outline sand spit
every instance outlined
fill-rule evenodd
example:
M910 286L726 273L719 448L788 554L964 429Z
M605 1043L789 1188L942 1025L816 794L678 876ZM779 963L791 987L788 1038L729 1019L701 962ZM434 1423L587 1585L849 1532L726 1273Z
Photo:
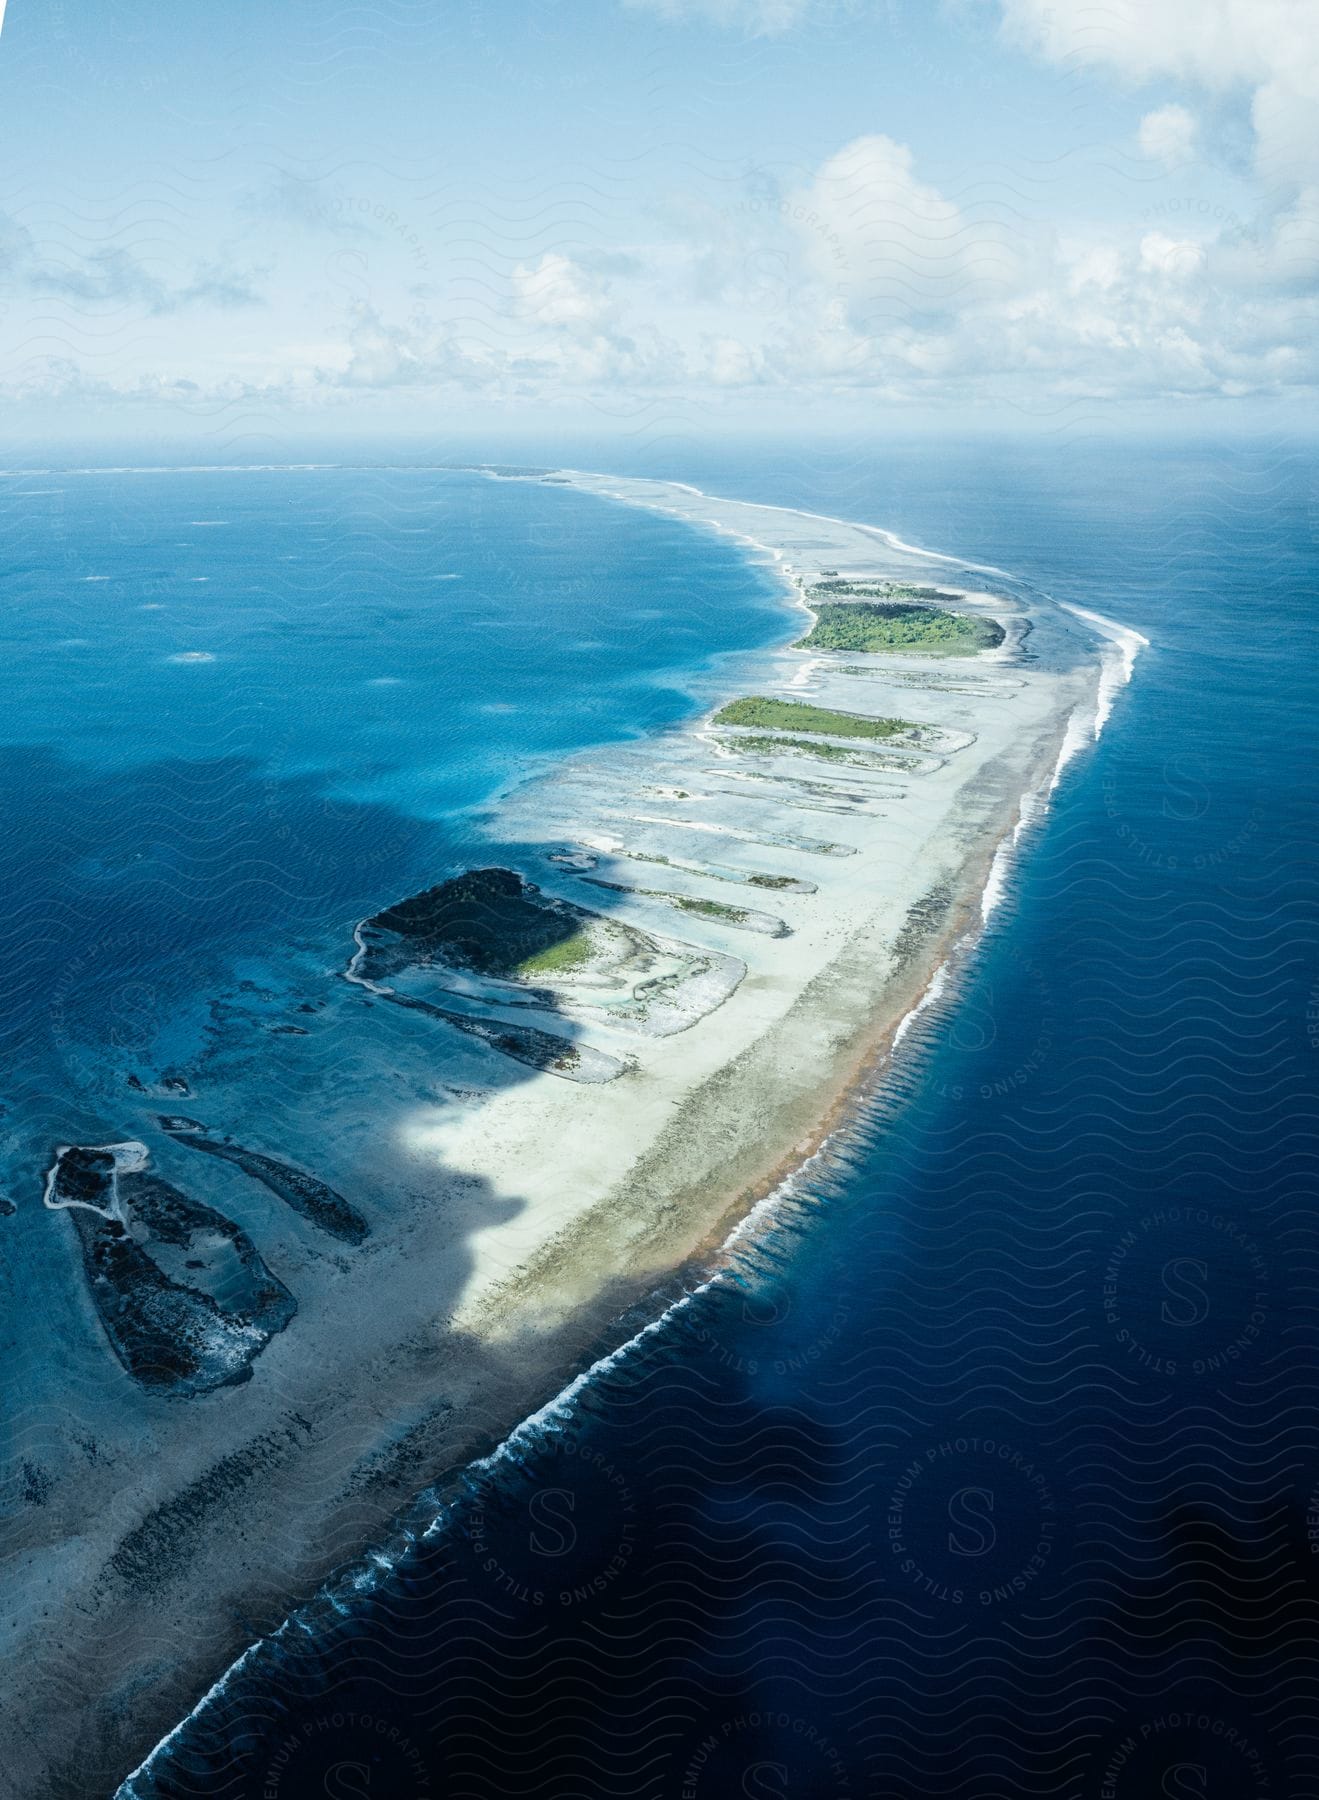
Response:
M676 1268L720 1238L814 1148L857 1079L884 1054L952 949L978 927L982 894L1028 818L1038 817L1061 757L1095 734L1102 668L1114 679L1114 627L1014 593L1005 577L911 550L877 528L710 497L682 485L558 471L552 481L732 536L772 568L783 589L785 636L808 630L807 590L826 572L856 581L922 580L1003 624L1003 646L964 660L777 649L723 660L705 682L706 716L648 741L581 755L517 788L490 811L486 876L502 870L507 898L546 905L559 925L510 967L409 951L403 899L385 892L353 941L326 948L322 1037L261 1038L292 1059L326 1045L318 1089L300 1062L301 1108L285 1108L265 1162L361 1200L369 1238L340 1242L254 1165L245 1172L129 1097L116 1130L204 1183L241 1182L243 1223L298 1306L240 1382L186 1399L144 1394L86 1331L72 1378L103 1393L94 1466L74 1442L51 1456L51 1502L11 1522L3 1628L13 1671L0 1703L10 1792L58 1796L110 1791L251 1642L389 1529L414 1494L498 1441L630 1327L618 1322ZM902 742L711 728L715 711L739 694L799 700L857 718L908 721ZM249 1053L216 1053L191 1085L214 1134L259 1109L270 1075ZM611 1077L582 1080L519 1051L530 1030Z

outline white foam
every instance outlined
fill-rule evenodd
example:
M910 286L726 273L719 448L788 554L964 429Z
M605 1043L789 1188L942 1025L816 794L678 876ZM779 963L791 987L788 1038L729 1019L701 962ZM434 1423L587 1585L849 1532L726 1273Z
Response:
M1107 669L1101 672L1100 695L1093 712L1082 706L1071 715L1049 791L1023 794L1013 831L997 846L981 898L981 927L1005 899L1012 859L1026 831L1042 819L1062 768L1088 742L1099 736L1117 690L1129 681L1138 650L1149 643L1140 633L1077 606L1064 608L1097 629L1113 646L1111 689L1104 686ZM696 1300L731 1277L724 1266L678 1298L624 1342L581 1371L551 1399L520 1422L490 1454L466 1464L466 1471L484 1474L494 1471L544 1434L557 1431L571 1421L578 1398L591 1383L614 1370ZM405 1529L395 1551L369 1551L336 1592L323 1588L312 1603L291 1615L269 1637L249 1646L121 1785L116 1800L139 1800L134 1784L244 1668L263 1644L274 1644L290 1629L314 1634L311 1610L318 1601L341 1613L348 1611L339 1594L368 1591L383 1573L393 1569L414 1539ZM724 1255L754 1234L809 1182L810 1176L832 1153L839 1133L834 1133L735 1224L720 1248ZM975 948L979 934L969 934L935 970L919 998L894 1029L889 1064L922 1016L946 995L955 962ZM1004 571L916 548L876 526L856 526L904 552L998 577ZM355 953L343 973L346 980L375 993L389 993L359 972L367 951L362 920L354 930ZM428 1539L446 1528L455 1506L432 1490L419 1496L421 1506L433 1503L436 1509L422 1535ZM750 833L691 821L633 814L640 821L757 840ZM600 834L581 840L605 854L618 854L623 840ZM777 505L759 509L846 524L853 523ZM772 548L727 527L720 527L729 537L774 555ZM672 509L616 491L608 496L668 513ZM668 486L705 499L701 490L676 481ZM809 675L809 661L791 686ZM791 595L800 606L803 597L794 585Z
M571 1380L548 1402L521 1421L493 1451L464 1465L463 1473L492 1473L544 1435L569 1424L579 1395L594 1381L616 1369L699 1298L731 1278L727 1267L721 1267L692 1287L619 1346L600 1357ZM350 1609L327 1587L306 1606L289 1616L268 1636L249 1645L119 1787L113 1800L141 1800L135 1784L212 1701L222 1696L231 1680L241 1674L256 1653L294 1629L314 1637L316 1625L308 1615L319 1600L344 1617ZM753 1236L808 1182L811 1173L829 1158L839 1133L833 1133L734 1224L719 1249L722 1257ZM369 1549L341 1585L356 1594L369 1593L381 1577L393 1569L416 1540L405 1527L395 1550ZM946 990L951 962L945 961L935 970L925 990L894 1031L889 1062L921 1015L937 1003ZM353 931L357 949L344 978L380 994L388 992L355 972L366 949L359 926ZM420 1535L423 1540L433 1538L449 1524L454 1507L434 1495L435 1513ZM418 1498L423 1505L428 1497L425 1491Z
M262 1639L250 1644L207 1690L188 1714L157 1744L143 1761L125 1779L116 1792L113 1800L136 1800L135 1783L184 1731L193 1718L197 1717L210 1702L220 1696L230 1680L242 1670L266 1640ZM275 1636L279 1635L286 1628L282 1624Z
M1139 650L1149 646L1150 640L1132 627L1125 626L1098 613L1066 602L1058 602L1061 608L1094 627L1114 648L1103 660L1093 727L1093 739L1098 740L1111 712L1116 695L1130 682Z
M1095 714L1090 706L1079 706L1069 716L1064 737L1050 782L1049 793L1055 792L1066 768L1072 760L1094 741L1093 723Z
M949 964L946 960L937 967L929 983L920 998L899 1023L894 1033L893 1049L898 1047L923 1013L939 1001L946 988L949 975Z
M1007 875L1015 843L1015 836L1000 843L994 854L986 884L981 897L981 921L985 924L1005 896Z
M88 1201L55 1199L54 1192L60 1160L74 1145L57 1145L55 1160L46 1173L43 1191L43 1204L49 1211L76 1208L93 1212L104 1218L124 1223L122 1205L118 1193L117 1180L120 1173L140 1172L149 1165L149 1152L146 1145L135 1139L116 1143L80 1147L88 1150L110 1154L112 1158L110 1177L110 1205L104 1208L96 1206Z
M832 524L840 524L878 538L894 549L903 553L966 570L1010 579L1004 571L994 566L972 563L951 555L930 551L911 544L886 529L865 523L788 506L758 502L732 502L757 511L782 513ZM669 510L659 502L613 490L609 496L662 511ZM719 498L688 484L677 482L663 482L664 486L673 488L703 499ZM618 477L594 471L565 469L560 472L567 476L585 475L592 480L618 480ZM743 540L752 543L772 557L783 554L749 537ZM711 519L708 524L733 536L744 535Z

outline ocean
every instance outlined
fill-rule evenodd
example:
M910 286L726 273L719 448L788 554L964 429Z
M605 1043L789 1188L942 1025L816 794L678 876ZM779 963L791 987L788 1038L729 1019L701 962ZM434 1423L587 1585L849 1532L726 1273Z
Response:
M6 690L0 841L11 926L0 952L7 1114L0 1194L30 1195L52 1143L125 1134L117 1106L125 1070L148 1080L184 1063L204 1040L215 987L268 975L293 948L324 938L348 953L353 920L466 864L480 812L502 789L568 749L636 737L691 714L697 703L682 685L729 653L791 634L776 579L731 548L652 515L461 471L299 469L28 474L0 482L0 516L7 539ZM47 1269L47 1221L24 1209L9 1233Z
M392 1568L370 1564L252 1653L123 1791L136 1796L777 1796L1302 1796L1319 1792L1313 1673L1319 1622L1319 1447L1312 1410L1319 1351L1319 885L1315 854L1316 457L1285 446L1003 445L843 447L831 459L732 451L636 465L719 493L870 520L1133 626L1149 639L1098 743L1074 761L1012 868L968 978L914 1022L898 1059L714 1281L695 1290L444 1497L433 1528ZM538 759L680 719L718 657L787 635L773 577L729 546L630 509L465 475L298 472L31 479L3 495L23 574L11 628L8 1006L23 1055L10 1103L10 1266L51 1289L50 1322L15 1335L39 1392L64 1314L32 1184L52 1135L110 1133L97 1072L130 1053L155 1071L180 1058L206 983L352 918L461 856L470 818Z

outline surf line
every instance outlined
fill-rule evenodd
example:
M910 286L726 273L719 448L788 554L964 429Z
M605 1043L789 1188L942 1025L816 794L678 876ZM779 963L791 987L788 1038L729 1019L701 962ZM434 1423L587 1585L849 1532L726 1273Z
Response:
M1114 646L1114 655L1105 661L1092 713L1087 705L1076 708L1069 720L1050 786L1022 794L1016 823L996 847L981 895L980 926L965 934L935 969L920 996L895 1027L875 1085L892 1076L896 1056L923 1016L945 999L952 978L984 941L987 922L1006 896L1007 875L1026 831L1043 820L1064 768L1087 742L1098 739L1110 715L1115 694L1130 681L1139 649L1150 642L1141 633L1086 609L1054 602L1095 629ZM272 1632L250 1644L120 1785L114 1800L149 1800L151 1791L137 1785L186 1730L265 1649L273 1652L292 1629L314 1636L314 1613L325 1604L344 1616L349 1598L372 1591L417 1542L435 1538L449 1525L459 1501L428 1488L417 1495L415 1509L435 1508L429 1524L418 1534L403 1526L396 1547L368 1551L352 1572L323 1587ZM591 1383L617 1368L707 1293L736 1277L727 1266L719 1266L629 1337L572 1378L555 1396L520 1422L489 1454L465 1464L454 1476L491 1474L546 1434L571 1422L577 1400ZM723 1260L742 1242L753 1238L835 1153L841 1140L860 1123L854 1115L826 1136L816 1149L736 1222L718 1249ZM376 985L356 973L365 949L358 927L354 934L357 950L345 974L364 988ZM862 527L896 545L899 541L876 527ZM983 566L961 564L981 572L1002 573Z

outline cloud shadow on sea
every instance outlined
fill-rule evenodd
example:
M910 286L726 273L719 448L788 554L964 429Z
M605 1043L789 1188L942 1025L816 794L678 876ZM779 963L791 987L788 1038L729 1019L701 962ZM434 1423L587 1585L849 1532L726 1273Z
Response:
M363 1041L380 1053L382 1083L422 1068L498 1094L521 1085L534 1071L436 1020L403 1012L340 981L356 919L471 864L518 866L556 886L529 846L500 845L463 820L443 830L384 806L325 798L323 776L278 778L248 757L90 770L50 749L16 746L0 751L0 844L15 903L0 972L7 997L2 1034L18 1054L4 1187L20 1196L19 1212L4 1221L10 1380L6 1548L22 1554L76 1535L92 1509L109 1529L97 1546L99 1572L76 1604L94 1616L65 1675L52 1667L42 1704L25 1706L30 1743L58 1740L54 1792L86 1792L89 1769L117 1780L228 1661L339 1565L352 1564L429 1481L498 1440L523 1412L529 1389L548 1399L579 1365L613 1308L637 1297L627 1285L542 1342L481 1343L446 1326L473 1273L473 1236L515 1216L527 1201L437 1166L433 1183L445 1207L444 1255L395 1297L417 1315L413 1333L363 1334L363 1356L378 1358L379 1380L321 1416L300 1345L333 1324L347 1337L390 1310L389 1294L377 1291L364 1313L372 1268L425 1181L398 1144L399 1120L434 1103L397 1098L377 1146L345 1153L336 1135L336 1103L358 1083ZM143 1140L161 1177L235 1221L298 1299L298 1314L257 1356L250 1380L184 1400L146 1394L116 1360L88 1300L70 1220L40 1207L41 1175L55 1144ZM240 1169L196 1156L157 1128L160 1113L183 1111L251 1149L327 1180L369 1219L370 1237L359 1249L336 1243ZM255 1557L241 1602L228 1590L217 1614L206 1614L207 1576L248 1529L295 1539L281 1554ZM196 1459L177 1493L139 1459L159 1427L170 1441L183 1418L215 1453ZM206 1054L161 1067L155 1030L192 1002L210 1012ZM268 971L288 962L291 986L272 1011L262 992L235 1001L234 963L252 952ZM445 1396L458 1360L464 1392L482 1397L456 1424ZM94 1465L109 1455L123 1472L108 1496ZM325 1010L301 1014L308 984L320 980ZM276 1489L288 1499L282 1522L259 1503ZM566 1017L556 1027L568 1043L579 1034ZM40 1309L18 1304L31 1291L46 1296ZM299 1537L316 1518L314 1550Z

